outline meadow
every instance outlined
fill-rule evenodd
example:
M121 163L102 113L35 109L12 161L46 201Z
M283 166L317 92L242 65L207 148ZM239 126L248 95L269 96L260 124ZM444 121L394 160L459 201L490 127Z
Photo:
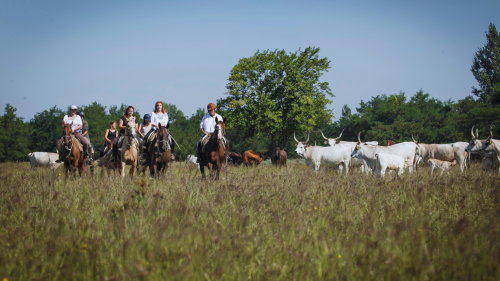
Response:
M405 173L402 178L391 176L381 179L354 173L345 178L328 169L315 173L311 168L291 160L285 170L264 164L252 169L229 166L227 180L201 180L199 171L183 163L174 163L172 172L157 181L145 177L101 177L98 171L94 177L65 179L63 170L31 169L29 163L0 163L0 278L11 280L391 280L500 280L500 186L498 176L487 176L481 172L480 163L475 163L462 175L456 167L449 175L431 177L427 168L413 174Z

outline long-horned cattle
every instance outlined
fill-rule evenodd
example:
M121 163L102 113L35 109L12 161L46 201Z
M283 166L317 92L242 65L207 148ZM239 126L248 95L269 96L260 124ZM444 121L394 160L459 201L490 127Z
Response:
M428 159L436 159L450 162L454 159L456 159L459 165L462 173L465 168L466 168L467 160L470 154L465 150L469 143L464 142L460 142L445 144L424 144L417 141L411 136L418 149L418 154L422 159L423 162L428 165Z
M408 164L408 168L411 174L413 171L413 165L415 157L416 144L412 142L406 142L400 143L390 146L375 146L361 145L360 134L358 134L358 142L356 146L354 151L351 153L351 157L365 160L368 166L372 169L376 170L376 163L377 159L375 155L384 153L396 155L402 157Z
M33 152L28 154L30 162L32 168L39 167L48 167L52 169L55 169L61 165L63 164L61 163L56 163L56 162L59 158L58 154L56 153L42 152Z
M398 177L401 176L404 171L408 165L407 161L400 156L392 154L386 153L381 153L379 154L375 154L376 162L376 170L380 175L382 178L386 175L385 174L386 169L397 170L398 172Z
M344 141L340 141L342 134L345 129L343 129L340 134L337 138L329 138L325 137L325 136L321 130L319 130L325 140L325 144L329 145L330 146L335 146L339 144L348 145L349 153L353 152L357 144L357 142ZM351 161L351 165L354 167L359 167L359 168L362 173L364 172L368 175L371 171L371 170L363 159L352 158ZM365 145L378 146L378 142L376 141L372 141L370 142L363 142L362 145Z
M348 145L342 144L331 146L324 147L318 146L310 146L306 143L309 141L309 133L306 142L301 142L297 140L294 132L294 138L297 143L297 147L295 151L298 155L304 158L307 165L314 169L317 173L322 165L337 167L339 168L339 171L341 174L344 167L347 175L351 159Z
M282 150L279 146L275 146L275 147L274 151L271 156L271 161L273 165L284 166L286 166L287 156L287 155L286 151Z
M450 162L448 161L444 161L436 159L428 159L428 165L431 169L431 175L432 175L434 170L436 169L441 170L441 176L444 171L446 171L448 175L449 174L449 170L455 165L457 164L457 160L456 159L452 159L454 160Z
M493 139L492 129L493 125L494 124L490 125L490 134L486 141L484 143L481 150L485 152L491 152L495 154L495 161L497 164L500 163L500 140L496 139Z
M471 130L472 138L465 150L470 154L479 154L482 159L482 170L488 172L495 172L500 173L500 166L495 153L493 152L484 152L482 149L485 144L487 140L485 139L479 139L478 130L476 127L476 135L474 135L474 125Z
M199 170L199 163L197 163L197 157L194 155L188 155L186 160L186 164L190 164L197 167Z

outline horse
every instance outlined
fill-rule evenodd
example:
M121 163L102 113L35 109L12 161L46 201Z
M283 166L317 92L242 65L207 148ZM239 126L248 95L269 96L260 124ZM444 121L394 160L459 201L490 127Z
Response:
M218 180L220 171L222 167L222 164L226 158L225 155L225 146L224 142L225 128L225 120L218 121L218 116L214 119L216 123L214 132L208 136L209 139L205 146L205 150L204 154L206 159L200 163L200 171L202 175L202 178L205 178L205 166L209 168L210 177L213 177L214 167L216 171L216 175L215 179Z
M250 166L253 167L255 163L256 166L260 164L262 162L262 158L255 152L251 150L248 150L244 152L243 159L243 163L246 167Z
M242 158L243 158L241 154L236 152L231 152L230 151L229 156L232 160L233 165L241 165L242 163Z
M159 124L159 128L156 136L150 143L147 152L147 158L143 166L144 172L149 163L149 168L151 176L158 177L168 170L169 164L171 160L172 142L168 123L165 127Z
M273 165L275 165L286 166L287 156L287 155L286 151L280 149L280 147L276 145L274 153L271 156L271 160Z
M136 129L137 125L135 122L135 117L133 116L127 119L127 122L125 132L125 139L121 147L121 151L118 155L118 159L117 160L118 164L118 168L121 173L122 178L125 177L125 165L132 165L130 172L134 178L136 173L137 168L138 152L139 143L136 137Z
M387 139L387 146L391 146L392 145L397 144L397 142L391 139Z
M65 173L66 177L68 177L70 169L74 176L77 168L80 170L80 176L82 172L86 173L84 161L79 162L81 155L79 147L76 138L72 135L72 131L71 127L73 122L69 124L63 124L63 134L62 153L64 164Z

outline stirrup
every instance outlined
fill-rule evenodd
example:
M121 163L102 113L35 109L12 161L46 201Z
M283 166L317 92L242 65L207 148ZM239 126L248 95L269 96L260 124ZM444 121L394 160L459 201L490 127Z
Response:
M116 157L114 157L112 156L110 160L110 162L114 164L115 162L116 164L116 159L117 161Z

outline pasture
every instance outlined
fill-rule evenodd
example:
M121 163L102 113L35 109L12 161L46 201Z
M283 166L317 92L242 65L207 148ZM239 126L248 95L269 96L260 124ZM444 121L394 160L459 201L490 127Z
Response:
M297 280L404 280L453 279L466 280L500 280L500 187L498 175L489 177L481 172L480 163L474 163L462 176L456 167L448 175L431 177L427 168L411 175L406 171L401 179L387 174L385 179L375 178L350 171L348 177L341 176L335 171L322 169L318 174L304 164L289 160L286 169L263 164L255 168L229 167L229 179L203 181L199 171L183 163L176 163L163 179L105 177L79 178L65 180L63 170L31 169L29 163L0 163L0 277L12 280Z

